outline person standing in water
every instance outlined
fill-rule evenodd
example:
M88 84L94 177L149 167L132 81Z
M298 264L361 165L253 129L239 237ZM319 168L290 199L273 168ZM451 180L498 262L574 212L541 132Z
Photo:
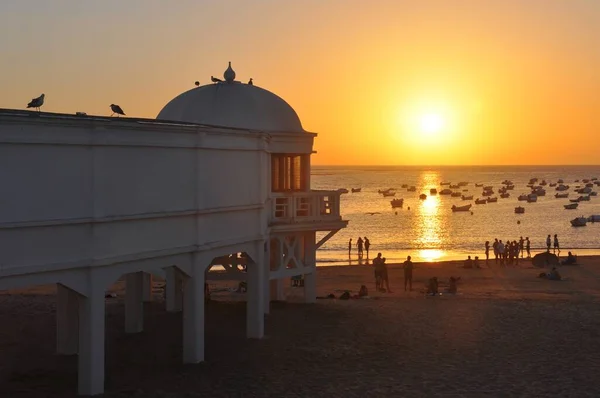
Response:
M488 264L489 260L489 256L490 246L489 241L486 241L485 244L485 249L486 261L486 265Z
M405 291L407 291L407 287L408 285L411 292L412 290L412 284L413 264L411 260L411 256L407 256L407 260L403 263L404 273L404 285Z
M525 240L526 246L527 258L529 258L531 257L530 248L530 241L528 237L526 237Z
M370 243L369 239L365 236L364 239L364 247L366 252L367 258L368 260L369 256L369 253Z
M348 244L348 253L349 257L351 256L352 244L352 240L350 237Z
M358 256L361 257L362 257L363 253L363 241L361 237L359 237L357 242Z
M558 255L559 257L560 253L559 243L558 238L556 233L554 236L553 249L554 247L554 253ZM557 251L558 253L558 254L556 253Z

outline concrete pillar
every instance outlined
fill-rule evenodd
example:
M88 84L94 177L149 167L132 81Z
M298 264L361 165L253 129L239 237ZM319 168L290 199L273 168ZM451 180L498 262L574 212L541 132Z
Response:
M174 265L165 269L166 273L166 281L165 292L166 308L167 312L177 312L182 311L183 306L182 277L181 273Z
M152 274L148 273L143 273L143 301L146 302L151 302L153 299L153 281Z
M264 307L264 314L267 315L270 313L270 291L269 274L270 270L267 270L265 274L264 291L263 297L264 297L263 303Z
M144 272L128 273L125 278L126 283L125 302L125 333L138 333L143 331L144 322L143 317L144 302L143 297L143 286L145 283Z
M281 279L276 279L270 280L270 299L274 301L286 301L285 290L285 282L290 280L287 278L283 279L279 278Z
M192 277L187 277L184 282L183 299L183 362L187 364L192 364L204 361L205 310L205 301L204 293L205 279L204 264L193 263L194 270Z
M79 339L79 294L65 286L61 284L57 284L56 334L57 340L57 353L61 355L73 355L78 353Z
M304 234L304 249L303 254L306 267L312 268L312 272L304 275L304 297L306 303L316 303L316 231L311 231Z
M316 303L316 269L311 273L304 275L304 297L305 303Z
M105 351L105 301L104 288L100 289L92 284L90 289L91 291L88 297L82 296L79 301L80 318L79 329L78 385L78 391L79 395L95 395L104 393Z
M252 264L248 264L247 271L247 316L246 325L248 338L262 338L264 335L264 299L265 289L264 285L266 281L265 274L268 268L265 262L265 258L263 246L264 242L260 241L257 245Z

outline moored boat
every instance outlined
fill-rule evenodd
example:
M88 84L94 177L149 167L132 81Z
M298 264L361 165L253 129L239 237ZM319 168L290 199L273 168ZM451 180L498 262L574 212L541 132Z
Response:
M437 189L435 188L431 188L430 190L430 194L433 195L437 194Z
M525 212L525 208L524 207L518 206L519 207L515 207L514 212L517 214L523 214Z
M509 198L510 196L510 194L506 192L504 193L503 193L499 196L502 198Z
M356 193L361 192L362 188L352 188L351 191L352 193Z
M472 205L470 204L462 206L457 206L453 205L451 208L453 212L469 211Z
M462 193L457 191L458 192L453 192L451 193L451 197L461 197L462 195Z
M475 204L486 204L487 202L487 200L485 198L481 199L479 199L479 198L475 200Z
M392 208L396 208L404 206L403 205L403 200L402 198L398 198L390 201Z
M528 195L526 194L522 194L518 196L518 200L521 201L527 201L528 199Z
M427 195L425 194L420 194L419 197L419 199L423 200L427 199Z
M438 193L441 195L450 195L452 194L452 190L451 190L447 188L443 189Z
M464 194L461 198L461 199L466 201L467 200L473 200L473 195L465 196Z
M386 191L388 192L384 192L381 194L385 197L391 197L396 195L396 192L390 191Z
M578 203L572 203L564 205L564 208L567 209L577 209L578 205Z
M530 203L537 202L537 195L535 194L530 194L528 195L527 196L527 202Z
M585 226L587 222L587 218L583 217L578 217L570 221L572 226L576 227Z
M496 197L488 197L487 200L488 203L494 203L498 201L498 198Z
M568 198L569 194L570 193L561 193L563 194L556 193L555 196L555 198Z
M339 192L343 194L350 192L347 190L349 189L341 188L337 190Z

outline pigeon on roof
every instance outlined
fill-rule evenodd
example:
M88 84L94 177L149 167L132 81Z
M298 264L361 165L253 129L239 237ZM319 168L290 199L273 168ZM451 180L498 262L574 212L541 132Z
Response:
M216 78L213 76L211 76L211 81L215 83L220 82L222 82L222 80L218 78Z
M40 94L42 95L38 97L33 99L28 103L27 108L36 108L39 112L41 107L44 104L45 94Z
M110 107L113 112L111 115L112 117L115 113L121 115L125 115L124 111L122 109L119 105L113 104L111 104Z
M249 85L253 85L253 80L251 77L247 84Z

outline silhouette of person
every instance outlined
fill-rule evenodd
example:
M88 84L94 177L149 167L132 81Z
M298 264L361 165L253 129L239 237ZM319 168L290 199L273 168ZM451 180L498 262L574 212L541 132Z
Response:
M549 234L546 239L547 252L550 252L551 244L551 235Z
M367 259L369 258L369 254L370 242L369 240L365 235L364 240L364 247L366 251Z
M411 292L412 290L412 284L413 268L413 264L411 260L411 256L407 256L407 260L403 263L404 273L404 285L405 291L407 290L407 286L409 286Z
M358 252L358 256L361 257L363 254L363 241L361 237L359 237L357 243Z
M352 244L352 240L350 237L348 244L348 253L349 257L351 256Z

